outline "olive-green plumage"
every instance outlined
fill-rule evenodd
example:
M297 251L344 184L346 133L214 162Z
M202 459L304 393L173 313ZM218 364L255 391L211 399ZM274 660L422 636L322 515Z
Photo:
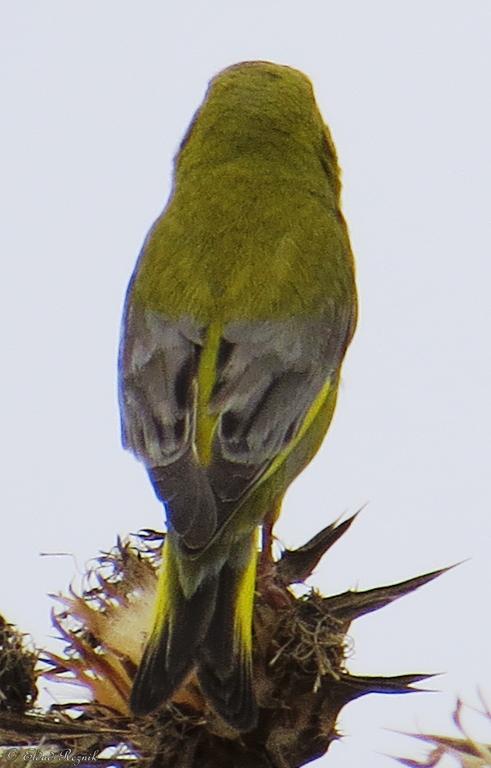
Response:
M247 62L230 67L212 79L206 97L191 124L176 158L174 184L168 205L149 233L128 289L120 354L120 390L123 442L145 464L158 497L165 503L168 527L153 628L133 687L132 706L136 713L146 713L168 699L194 669L208 701L224 719L239 730L249 730L255 724L256 708L251 685L252 618L258 526L277 516L286 488L316 453L333 415L342 361L356 324L356 298L353 261L346 226L339 208L340 183L335 149L316 105L309 80L297 70L265 62Z

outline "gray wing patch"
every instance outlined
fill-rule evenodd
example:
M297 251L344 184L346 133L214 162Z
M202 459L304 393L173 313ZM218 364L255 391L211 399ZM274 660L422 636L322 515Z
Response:
M172 321L154 312L130 306L125 317L120 356L120 400L123 444L148 466L169 465L182 455L191 445L194 425L194 380L199 359L200 329L187 320Z
M326 381L337 374L349 339L351 324L351 313L333 305L331 314L318 319L258 322L239 322L228 325L224 330L223 353L211 404L212 411L220 415L219 426L215 440L212 463L208 471L210 482L217 499L225 503L239 500L275 457L296 435L310 407Z
M187 548L195 550L206 545L215 532L217 524L215 500L205 471L198 465L193 452L196 390L195 380L204 330L188 319L171 320L157 313L129 305L125 314L120 354L120 401L123 444L145 464L157 496L165 505L170 525Z
M334 305L320 319L230 323L224 329L217 362L217 379L209 409L219 418L210 467L202 468L197 462L194 449L197 368L206 330L188 319L170 320L157 313L129 306L125 316L120 355L120 397L123 443L145 464L158 497L165 503L170 524L186 546L196 551L206 547L277 454L295 437L307 412L326 380L337 374L350 336L353 320L350 312Z

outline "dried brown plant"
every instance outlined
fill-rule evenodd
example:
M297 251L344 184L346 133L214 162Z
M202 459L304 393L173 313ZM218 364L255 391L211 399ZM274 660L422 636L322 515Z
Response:
M279 559L259 569L254 624L254 686L260 709L258 726L252 733L242 734L232 731L209 707L192 676L167 705L144 718L132 718L128 705L129 692L150 624L163 535L148 531L118 542L114 549L98 558L86 576L82 590L57 597L58 607L53 613L53 622L65 646L60 653L41 652L42 668L35 672L31 654L16 644L16 661L0 659L10 676L0 676L0 745L24 749L14 757L26 760L26 749L53 750L49 765L63 765L63 749L82 756L92 766L135 766L146 768L297 768L324 754L338 735L336 723L340 710L349 702L370 693L405 693L415 689L411 686L426 677L420 674L389 677L351 675L347 667L350 625L355 619L379 609L442 574L443 569L396 584L363 591L349 591L326 598L313 589L298 597L291 585L305 582L324 554L351 527L354 517L332 524L300 548L284 551ZM53 706L47 713L33 710L35 679L41 674L46 679L69 682L82 686L85 700ZM12 755L0 759L0 766L14 764Z

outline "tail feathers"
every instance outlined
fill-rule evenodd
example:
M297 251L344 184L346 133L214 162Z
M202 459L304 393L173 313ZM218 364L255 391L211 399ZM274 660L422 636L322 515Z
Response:
M218 579L214 578L203 582L191 598L187 600L174 582L174 592L169 603L170 608L163 619L158 618L147 644L134 681L130 701L131 709L135 715L144 715L152 711L169 699L184 681L195 665L198 645L202 642L207 630L215 603Z
M202 661L198 669L198 679L203 693L217 713L231 726L240 732L246 732L255 728L257 724L258 712L252 685L252 673L250 656L246 655L236 659L236 667L228 673L215 669L206 663Z
M216 607L205 638L198 651L198 677L202 691L218 714L233 727L240 731L248 731L253 729L257 722L257 709L252 682L251 632L252 608L255 580L255 555L245 570L236 571L226 564L220 573Z
M225 563L218 575L207 578L190 598L185 597L180 587L170 546L164 556L164 567L160 579L156 622L139 666L133 686L130 703L133 714L145 715L167 701L195 667L202 692L212 707L231 727L244 732L254 729L257 721L257 711L252 682L252 614L254 593L257 550L255 536L250 548L242 546L240 553L231 558L234 568Z

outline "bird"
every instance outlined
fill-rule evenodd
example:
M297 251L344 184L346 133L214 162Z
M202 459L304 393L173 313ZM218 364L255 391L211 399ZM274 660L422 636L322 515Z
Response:
M354 261L347 226L340 207L340 174L334 142L318 108L310 79L296 68L265 61L247 61L230 66L214 76L175 156L172 188L167 204L147 235L128 286L123 313L119 358L119 395L123 446L142 462L166 515L166 531L152 625L133 684L129 706L140 717L164 705L194 675L209 706L227 725L241 733L257 727L258 711L253 682L253 614L261 529L266 550L287 488L318 451L334 413L343 359L356 327L357 303Z

